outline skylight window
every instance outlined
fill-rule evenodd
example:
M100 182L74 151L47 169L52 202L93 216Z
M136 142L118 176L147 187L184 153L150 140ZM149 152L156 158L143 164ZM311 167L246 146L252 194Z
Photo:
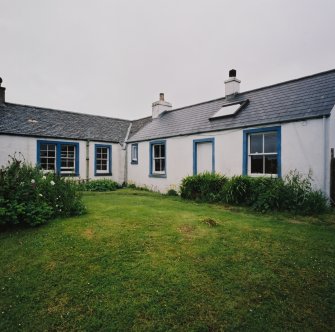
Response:
M220 110L215 113L210 119L211 120L220 118L234 115L239 111L247 104L248 100L243 102L233 104L223 105L220 109Z

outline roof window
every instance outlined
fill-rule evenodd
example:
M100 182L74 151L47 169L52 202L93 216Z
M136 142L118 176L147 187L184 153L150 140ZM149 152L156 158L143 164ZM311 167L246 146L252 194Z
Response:
M215 114L208 119L212 120L219 119L225 117L232 116L236 114L238 112L245 106L247 105L248 101L248 100L233 104L223 105L220 109L220 110L215 113L213 113Z

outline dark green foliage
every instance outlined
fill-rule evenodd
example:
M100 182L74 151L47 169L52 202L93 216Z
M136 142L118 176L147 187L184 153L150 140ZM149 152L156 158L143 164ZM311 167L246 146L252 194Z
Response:
M222 190L222 198L223 202L231 204L248 204L252 198L252 189L253 179L249 177L245 176L234 176L226 182Z
M84 191L95 191L100 192L113 191L119 188L120 187L115 181L107 179L101 179L97 180L91 180L87 182L83 183L80 184L80 189Z
M0 168L0 225L10 225L23 224L33 226L39 225L59 216L65 216L78 215L83 213L85 209L80 197L77 192L74 183L51 173L45 174L38 168L25 163L13 157L6 167Z
M169 189L167 193L168 196L178 196L178 192L177 191L173 189Z
M180 189L182 199L183 198L190 199L200 201L217 202L221 200L221 195L223 187L227 181L226 177L221 175L207 172L192 176L185 177L182 181Z
M147 191L147 192L151 191L148 187L142 186L137 186L136 184L132 183L127 183L125 187L132 189L134 189L142 191Z
M219 175L206 173L195 176L184 178L182 182L181 191L183 198L212 202L219 201L230 204L250 206L257 211L263 212L272 211L287 211L300 214L314 214L326 212L329 205L327 199L321 191L315 191L312 186L312 179L310 175L306 177L296 171L291 171L285 178L236 176L229 179Z

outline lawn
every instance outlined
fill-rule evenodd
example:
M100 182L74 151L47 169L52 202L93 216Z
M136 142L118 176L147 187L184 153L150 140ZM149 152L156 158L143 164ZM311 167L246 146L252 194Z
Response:
M206 204L199 204L148 192L123 189L109 193L89 193L83 196L89 212L85 216L56 220L38 228L0 232L0 292L0 331L9 331L203 331L238 330L253 331L292 330L335 331L335 224L314 218L296 218L276 214L259 215L243 209ZM217 222L218 226L211 226L203 220L209 219Z

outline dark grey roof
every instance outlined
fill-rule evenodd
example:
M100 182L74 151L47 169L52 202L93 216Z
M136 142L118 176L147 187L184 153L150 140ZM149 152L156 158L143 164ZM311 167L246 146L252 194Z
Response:
M106 117L77 113L37 107L8 103L0 104L0 134L7 134L41 137L73 139L88 139L97 141L114 142L124 142L131 121Z
M249 91L241 93L230 99L222 98L174 110L165 113L160 117L153 120L132 136L128 141L131 142L198 133L269 124L286 122L325 116L329 116L331 111L335 104L335 70L329 71ZM223 105L248 100L248 104L233 116L209 120Z
M143 127L147 124L152 121L152 116L149 116L147 117L132 121L131 131L130 129L129 137L131 137L136 133Z

